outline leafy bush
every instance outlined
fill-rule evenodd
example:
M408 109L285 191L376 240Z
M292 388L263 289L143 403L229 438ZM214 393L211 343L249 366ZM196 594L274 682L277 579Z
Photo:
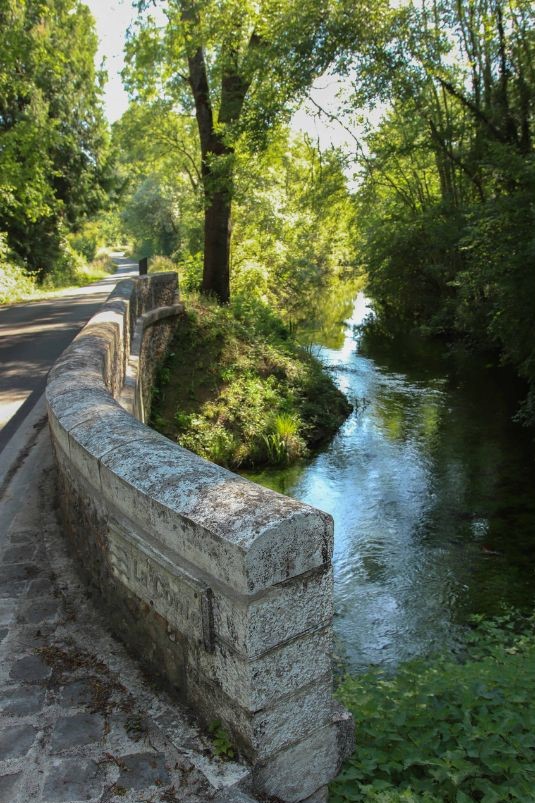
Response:
M66 238L62 236L59 246L58 252L52 266L42 282L42 288L49 289L78 285L82 283L78 279L78 271L84 267L85 259L76 251L75 251Z
M86 222L78 232L74 233L69 236L69 242L72 248L81 255L89 262L95 258L98 248L101 244L101 233L97 222Z
M31 295L35 290L36 284L34 276L26 271L14 258L7 245L7 239L5 233L0 232L0 304L10 303L25 295Z
M180 268L180 283L183 290L194 293L199 291L201 286L203 267L203 256L201 251L187 257L181 261Z
M352 711L356 721L357 741L355 752L331 787L330 803L359 803L364 800L385 803L471 803L499 803L534 800L535 783L535 707L533 692L535 680L535 615L525 620L515 613L490 622L478 619L460 655L444 655L403 664L392 678L378 670L359 677L346 677L338 692L339 699Z
M87 267L87 271L92 274L102 274L102 275L115 273L116 269L116 265L110 255L106 253L101 253L93 259Z

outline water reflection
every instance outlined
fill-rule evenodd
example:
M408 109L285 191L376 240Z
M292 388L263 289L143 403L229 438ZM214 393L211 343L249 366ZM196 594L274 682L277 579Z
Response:
M326 338L316 337L318 353L331 368L338 384L356 407L327 449L305 465L248 475L254 480L330 512L335 520L335 584L336 630L352 669L373 663L390 665L454 641L469 612L496 612L503 601L517 605L532 604L535 588L535 504L532 443L528 433L511 423L515 390L507 376L463 354L445 359L444 348L409 337L388 338L362 323L371 311L362 292L357 297L350 317L334 337L332 320Z

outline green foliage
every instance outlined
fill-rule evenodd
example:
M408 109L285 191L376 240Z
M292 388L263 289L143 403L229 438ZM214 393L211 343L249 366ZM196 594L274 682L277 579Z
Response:
M113 127L113 142L118 154L125 187L121 216L126 235L133 242L135 253L148 256L159 254L185 260L202 248L202 201L199 187L198 146L191 120L179 113L168 104L159 101L131 103L124 115Z
M535 187L534 117L535 91L535 11L527 0L509 4L476 0L467 5L449 0L440 0L432 6L407 2L391 12L387 26L378 29L374 47L352 57L353 68L357 67L354 103L371 105L388 99L389 105L378 130L368 134L359 157L363 181L357 197L359 214L358 255L368 273L370 291L385 322L420 328L422 332L462 338L475 349L494 350L528 381L529 392L520 417L535 423L535 335L532 300L535 289L535 213L532 200Z
M377 671L344 680L338 691L339 698L352 712L356 721L357 743L355 752L331 787L330 803L357 803L361 801L447 803L526 801L531 799L535 781L535 746L533 740L535 713L532 690L535 679L535 615L525 619L516 613L488 622L477 618L458 656L444 655L418 660L402 665L393 677Z
M266 446L268 463L271 465L282 465L294 462L300 455L302 447L299 431L301 422L293 416L288 414L283 413L275 416L268 426L270 431L262 436Z
M86 6L77 0L5 0L0 6L0 229L6 233L9 247L19 263L42 279L53 270L65 273L72 255L67 240L70 233L79 230L86 219L108 203L107 193L115 185L107 132L101 106L101 75L95 71L94 60L97 44L93 20Z
M347 187L343 154L334 148L323 152L305 135L291 135L286 128L272 133L272 143L263 153L238 160L236 171L235 221L233 226L231 287L234 293L266 300L280 311L288 322L295 322L340 278L357 271L357 262L354 233L357 223L355 207Z
M216 756L229 760L235 759L235 752L232 746L229 735L223 727L221 721L217 720L210 724L209 729L212 739L213 750Z
M89 262L95 258L99 247L103 245L101 228L99 224L96 220L92 220L85 223L81 226L79 230L71 234L68 239L70 244L75 251L80 254Z
M32 275L27 273L21 265L17 263L16 259L7 246L7 238L5 233L0 232L0 304L9 303L18 299L19 295L30 295L35 289L35 279Z
M171 272L176 272L178 268L176 264L170 258L162 256L157 255L150 258L149 261L148 273Z
M187 448L215 462L232 467L271 464L287 464L307 455L310 448L334 432L350 410L350 406L318 362L292 341L282 323L267 306L237 297L229 309L212 304L190 304L188 314L179 322L173 354L167 361L164 374L160 372L153 412L153 424L161 431Z

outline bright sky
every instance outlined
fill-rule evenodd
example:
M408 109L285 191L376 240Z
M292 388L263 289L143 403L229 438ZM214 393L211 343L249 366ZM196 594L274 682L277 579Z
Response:
M104 57L108 74L108 82L105 92L105 108L108 119L113 122L119 118L127 108L128 99L123 87L119 73L124 65L123 50L126 32L137 13L130 0L84 0L95 17L100 44L97 56L98 66ZM354 151L354 141L341 125L320 119L314 114L314 104L307 103L295 114L292 124L293 129L304 131L319 139L321 147L326 148L331 145L342 146L346 145ZM336 94L340 88L339 81L335 77L323 76L315 82L310 95L321 107L332 113L336 112Z

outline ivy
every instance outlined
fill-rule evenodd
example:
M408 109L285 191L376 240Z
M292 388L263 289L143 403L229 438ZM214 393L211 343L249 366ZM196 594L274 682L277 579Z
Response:
M355 751L331 787L330 803L359 803L363 801L441 803L500 803L532 800L535 786L535 704L532 697L535 680L535 616L525 619L513 613L489 622L477 618L460 655L447 654L405 663L392 677L377 669L359 677L346 677L338 690L339 699L352 711L356 721L357 743Z

